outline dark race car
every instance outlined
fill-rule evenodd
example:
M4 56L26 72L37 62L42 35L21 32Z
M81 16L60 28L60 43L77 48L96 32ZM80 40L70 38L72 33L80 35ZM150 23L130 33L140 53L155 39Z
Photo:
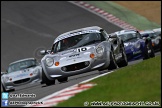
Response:
M158 52L156 51L161 51L161 36L157 33L156 33L152 30L144 30L146 31L141 31L140 33L144 39L147 38L147 39L151 39L153 48L154 50L154 51ZM148 37L147 35L148 33ZM146 38L146 36L147 36L147 37Z
M152 47L152 43L151 40L147 39L143 39L140 33L136 30L123 30L115 32L117 35L117 36L121 37L124 43L126 53L128 61L130 61L139 59L143 58L141 59L147 59L151 57L154 57L155 56L154 51Z
M161 28L156 28L152 30L156 33L155 34L161 37Z

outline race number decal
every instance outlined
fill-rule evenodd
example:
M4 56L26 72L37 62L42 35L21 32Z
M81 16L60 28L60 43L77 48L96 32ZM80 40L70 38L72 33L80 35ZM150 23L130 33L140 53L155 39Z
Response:
M81 48L78 48L77 51L78 52L86 51L88 49L85 47Z

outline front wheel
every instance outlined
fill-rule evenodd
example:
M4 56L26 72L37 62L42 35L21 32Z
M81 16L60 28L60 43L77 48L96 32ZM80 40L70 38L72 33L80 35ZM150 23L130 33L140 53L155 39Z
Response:
M108 70L112 70L117 68L118 67L115 59L113 51L111 51L110 54L110 63L108 67Z
M122 60L121 60L119 64L118 62L118 66L121 67L127 66L128 64L127 58L124 47L122 45Z
M6 90L3 84L1 84L3 92L6 92L15 91L15 89Z
M65 78L61 78L57 80L62 83L63 82L67 82L68 78L69 77L63 77Z
M5 85L1 84L3 92L7 92L7 91L4 86Z
M55 80L52 80L52 81L47 78L42 68L42 83L45 83L47 86L55 84Z
M155 57L155 53L152 45L152 42L150 42L149 47L150 51L151 49L150 56L151 57Z
M144 46L143 56L143 60L145 60L149 58L149 55L147 45Z

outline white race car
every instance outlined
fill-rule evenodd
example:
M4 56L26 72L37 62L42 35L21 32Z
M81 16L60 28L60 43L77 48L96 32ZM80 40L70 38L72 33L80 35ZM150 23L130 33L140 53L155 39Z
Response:
M97 26L93 26L91 27L87 27L80 29L75 30L59 35L54 41L51 51L42 50L40 54L44 55L46 55L42 58L41 63L43 69L42 72L42 81L48 85L54 84L56 79L60 82L62 82L67 81L69 76L80 74L94 70L98 70L109 69L107 70L115 69L119 66L120 67L126 66L128 64L127 59L124 48L124 44L119 41L119 38L115 35L108 35L106 31L103 29Z
M15 87L18 86L23 85L29 83L37 82L41 82L41 76L40 72L42 71L42 67L39 64L36 59L32 58L26 58L28 59L24 59L16 61L8 65L10 66L8 67L7 72L3 72L3 76L1 71L1 82L4 93L6 91L15 90Z

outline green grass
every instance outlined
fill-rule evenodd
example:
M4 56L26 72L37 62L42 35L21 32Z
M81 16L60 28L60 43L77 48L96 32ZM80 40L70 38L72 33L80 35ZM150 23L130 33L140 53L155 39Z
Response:
M124 21L135 27L140 30L144 30L158 28L162 26L160 25L150 21L146 18L140 15L139 15L132 11L127 9L127 8L121 6L113 2L109 1L84 1L99 8L104 10L109 13L110 13Z
M160 103L161 106L161 56L156 56L156 57L145 60L137 64L131 65L120 69L112 73L96 79L91 81L92 82L98 84L92 88L77 94L73 97L72 97L68 100L58 104L58 106L65 107L84 106L84 102L89 101L87 102L100 101L104 101L102 102L111 101L130 101L134 102L139 101L144 101L144 102L148 101L152 102L156 101Z

